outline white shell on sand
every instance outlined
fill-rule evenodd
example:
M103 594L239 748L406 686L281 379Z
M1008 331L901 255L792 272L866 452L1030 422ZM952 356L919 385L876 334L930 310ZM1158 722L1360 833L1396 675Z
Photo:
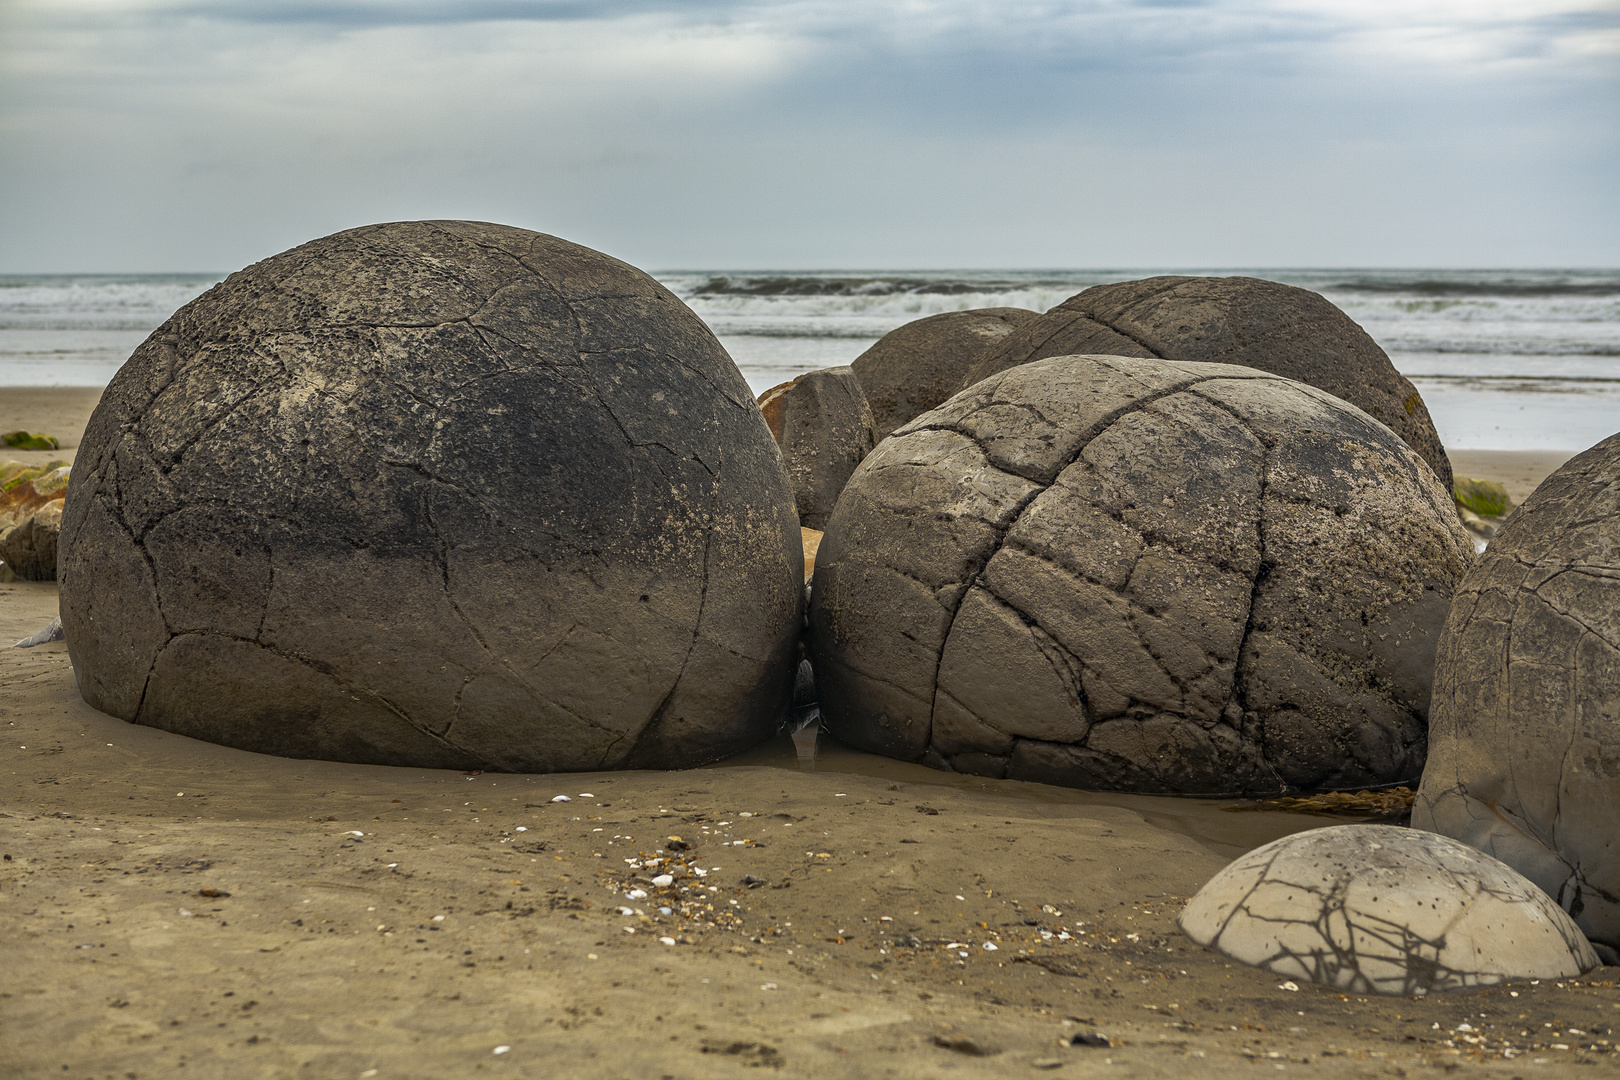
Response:
M1596 967L1599 959L1574 922L1547 895L1509 866L1468 846L1436 834L1396 826L1345 825L1297 833L1263 846L1234 861L1207 883L1189 903L1180 919L1181 928L1194 940L1240 961L1283 975L1358 993L1417 995L1526 978L1567 978Z

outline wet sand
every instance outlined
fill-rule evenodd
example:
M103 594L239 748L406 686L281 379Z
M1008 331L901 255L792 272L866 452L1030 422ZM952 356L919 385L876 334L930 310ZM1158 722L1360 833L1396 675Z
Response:
M688 771L522 776L360 766L258 756L124 723L91 710L78 697L64 644L0 651L0 941L0 1075L90 1077L747 1077L764 1067L785 1076L998 1076L1057 1069L1064 1075L1397 1077L1458 1068L1498 1077L1611 1075L1620 997L1612 967L1566 983L1523 984L1413 999L1348 996L1233 964L1188 942L1173 925L1183 901L1233 856L1282 834L1344 820L1255 810L1234 801L1104 795L940 773L822 743L813 772L800 769L787 737L713 767ZM0 645L40 629L56 612L54 584L0 584ZM627 859L677 858L706 871L701 893L660 889ZM1075 1034L1104 1036L1105 1045L1070 1045Z

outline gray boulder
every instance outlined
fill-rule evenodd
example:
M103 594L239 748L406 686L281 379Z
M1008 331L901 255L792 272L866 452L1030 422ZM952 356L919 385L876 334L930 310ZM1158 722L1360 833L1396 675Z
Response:
M802 547L780 458L743 378L701 320L639 269L557 238L493 224L443 221L374 225L320 239L242 270L177 312L118 371L91 419L80 449L63 522L61 614L84 700L116 717L258 752L382 764L536 771L697 765L771 735L784 713L794 674L802 598Z
M919 414L932 409L962 388L964 375L983 353L1003 343L1014 330L1040 315L1027 309L1002 307L941 313L910 322L888 333L850 364L871 408L879 441Z
M850 367L846 366L813 371L763 392L758 403L770 430L781 449L801 526L817 530L823 529L850 474L875 445L872 415Z
M965 375L958 389L1015 365L1051 356L1090 353L1244 365L1307 383L1357 406L1390 428L1424 458L1449 491L1453 472L1423 401L1413 385L1396 371L1386 354L1364 330L1324 297L1308 290L1253 278L1162 276L1086 289L1010 335L999 347L982 355Z
M57 576L58 542L63 513L63 501L56 500L47 503L32 513L19 524L0 532L0 562L11 568L19 579L37 581L54 580Z
M1386 428L1326 392L1254 369L1101 356L1041 360L994 375L901 428L866 458L849 483L820 544L811 604L812 648L824 716L835 735L859 747L963 771L1097 789L1215 794L1354 787L1415 780L1421 769L1435 638L1472 551L1444 489L1424 462Z
M1414 808L1413 825L1460 839L1508 863L1557 900L1591 938L1620 947L1620 614L1620 435L1614 435L1566 463L1536 489L1503 525L1463 581L1441 636L1436 673L1428 761Z

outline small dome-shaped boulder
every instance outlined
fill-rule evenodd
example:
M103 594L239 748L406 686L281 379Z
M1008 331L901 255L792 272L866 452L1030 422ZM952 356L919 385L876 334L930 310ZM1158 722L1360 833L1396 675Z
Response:
M964 377L959 389L1011 366L1051 356L1090 353L1236 364L1274 373L1318 387L1359 407L1390 428L1426 460L1449 492L1453 471L1421 397L1373 339L1337 307L1316 292L1265 280L1245 277L1163 276L1089 288L1021 327L996 348L981 355Z
M994 375L901 428L867 457L845 488L819 549L811 606L811 643L824 715L834 735L859 747L957 770L1093 789L1196 793L1274 792L1415 781L1422 768L1429 687L1437 633L1472 552L1446 491L1419 457L1382 425L1326 392L1251 368L1079 355L1040 361Z
M1440 638L1430 728L1430 754L1414 808L1413 825L1460 839L1508 863L1555 898L1593 940L1620 947L1620 435L1614 435L1572 459L1541 484L1505 523L1464 579Z
M61 613L84 700L117 717L244 749L292 756L401 765L541 771L700 764L770 735L786 707L794 673L802 598L800 539L780 458L743 378L711 333L683 303L643 272L587 248L526 230L473 222L406 222L355 229L314 241L240 271L179 311L136 350L105 391L81 445L62 526Z
M855 359L851 365L872 410L878 442L916 416L936 406L962 388L965 373L985 352L1002 344L1015 329L1040 316L1028 309L1002 307L946 312L915 320L891 331Z
M1570 918L1518 872L1470 847L1432 833L1388 825L1345 825L1296 833L1255 849L1224 868L1194 896L1180 916L1180 927L1192 940L1246 964L1347 992L1410 995L1491 985L1508 980L1570 978L1598 966L1598 956Z

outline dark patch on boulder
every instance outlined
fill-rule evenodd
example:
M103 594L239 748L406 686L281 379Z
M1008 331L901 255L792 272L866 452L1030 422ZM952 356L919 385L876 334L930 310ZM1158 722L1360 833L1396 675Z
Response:
M1502 526L1464 579L1441 634L1434 684L1429 757L1413 812L1413 825L1465 841L1513 867L1558 901L1590 938L1620 947L1620 858L1615 849L1616 823L1620 821L1620 434L1576 456L1541 483Z
M984 353L999 346L1019 327L1041 316L1027 309L1002 307L940 313L910 322L888 333L850 364L871 408L878 442L921 413L931 410L962 388L964 375Z
M240 271L179 311L139 348L112 381L86 429L64 516L61 609L83 697L110 715L253 751L384 764L536 771L691 765L716 759L773 733L783 714L794 672L802 599L801 548L780 458L742 377L704 324L660 284L630 265L556 238L500 225L445 221L373 225L314 241Z
M1315 386L1357 406L1388 426L1422 457L1450 491L1453 471L1420 395L1367 333L1327 299L1308 290L1254 278L1163 276L1088 288L1015 332L971 367L957 389L1013 366L1056 355L1097 354L1236 364L1266 371Z
M850 366L816 370L765 391L759 398L760 409L781 450L802 527L816 530L823 529L849 476L875 444L872 416Z
M1438 630L1472 549L1434 473L1387 428L1319 389L1250 368L1101 356L1039 360L992 376L893 433L854 473L822 540L811 596L811 646L823 714L834 735L861 748L965 771L1097 789L1218 794L1349 788L1413 781L1422 767L1430 674Z

